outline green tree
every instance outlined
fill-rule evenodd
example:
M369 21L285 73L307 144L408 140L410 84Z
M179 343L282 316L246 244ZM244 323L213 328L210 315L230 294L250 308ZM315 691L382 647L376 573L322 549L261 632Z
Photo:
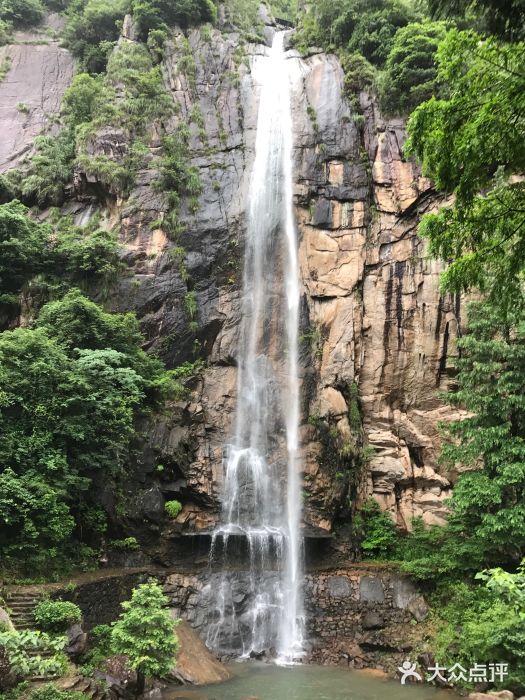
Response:
M435 637L432 641L433 652L443 665L452 665L459 662L467 669L477 663L493 663L495 659L508 665L509 677L497 686L513 690L518 697L525 689L525 571L523 562L516 572L512 573L499 568L481 572L475 578L484 582L483 586L464 583L446 584L433 595Z
M457 362L457 389L447 396L453 405L466 409L467 415L461 419L441 426L446 439L441 460L452 470L461 465L464 471L455 486L449 503L450 511L447 525L426 530L419 524L406 544L403 567L420 578L471 575L483 568L502 564L511 568L517 566L525 554L525 317L519 309L506 313L486 302L469 306L469 331L457 342L461 355Z
M110 50L115 44L119 36L121 23L130 6L129 0L112 0L108 3L101 0L74 0L70 4L67 12L68 20L65 30L65 36L68 47L80 58L84 67L89 72L99 73L105 70Z
M392 46L397 31L416 19L415 12L408 6L401 2L393 1L385 4L383 8L374 12L362 12L355 26L347 47L349 51L361 53L371 64L380 67L384 65Z
M525 37L525 6L522 0L427 0L431 13L438 18L445 18L449 17L456 18L474 17L484 21L487 32L505 40L514 41L522 41Z
M446 31L446 24L439 22L411 23L397 31L387 58L385 68L380 87L382 108L388 113L408 113L422 102L429 99L437 91L438 81L438 71L436 63L436 55L439 43L444 38Z
M44 8L40 0L0 0L0 19L17 27L28 27L39 23L42 19L44 15Z
M397 528L389 514L382 511L377 501L371 498L361 505L354 517L352 527L352 536L365 556L383 558L391 555L397 540Z
M213 0L132 0L132 9L134 18L143 37L146 38L149 29L157 29L164 25L172 26L179 25L185 29L192 25L196 25L207 22L215 22L217 17L217 10Z
M482 41L476 33L451 30L438 51L438 79L447 89L447 99L433 98L419 106L410 117L407 153L416 155L422 163L424 173L433 179L438 189L454 195L454 203L424 217L418 231L430 240L430 254L451 263L442 278L442 289L460 292L474 287L490 295L493 300L510 307L523 303L523 271L525 259L525 184L521 175L525 170L525 95L525 44L503 44L493 39Z
M167 608L169 602L158 583L151 582L134 588L131 599L122 604L124 611L112 629L112 645L115 653L127 656L129 665L137 674L137 696L144 692L146 677L165 677L173 667L178 649L178 640L175 631L176 624Z
M28 280L43 269L44 251L51 231L49 227L43 226L27 218L27 209L20 202L15 201L0 206L0 301L12 302L16 300L16 296Z
M71 555L75 537L86 543L96 541L106 525L99 498L100 489L120 479L129 453L129 445L138 413L156 404L168 393L180 388L171 374L164 371L160 362L140 350L141 339L136 319L130 315L107 314L75 289L62 300L44 306L36 329L22 328L0 334L0 493L0 555L9 559L25 557L28 564L42 565L45 558L50 563Z

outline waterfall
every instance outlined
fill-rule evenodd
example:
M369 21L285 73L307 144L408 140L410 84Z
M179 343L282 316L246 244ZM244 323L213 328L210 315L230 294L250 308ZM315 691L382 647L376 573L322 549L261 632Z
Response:
M212 537L211 560L223 568L207 587L209 619L206 642L212 648L247 657L274 648L280 661L287 664L303 654L304 620L302 598L302 539L300 535L301 497L299 482L299 372L298 361L299 281L296 226L294 221L292 171L292 125L290 99L290 80L284 48L284 32L277 32L268 57L258 58L261 75L261 92L257 124L255 156L249 191L249 204L242 301L242 314L238 358L238 381L235 432L226 450L221 520ZM248 563L245 573L238 571L239 558L244 554Z

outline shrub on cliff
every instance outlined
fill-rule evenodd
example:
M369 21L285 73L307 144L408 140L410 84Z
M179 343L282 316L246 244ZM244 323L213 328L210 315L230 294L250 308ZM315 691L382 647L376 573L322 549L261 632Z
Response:
M178 650L178 640L175 631L176 623L167 607L169 602L158 583L152 582L134 588L131 600L121 604L124 611L112 629L112 645L114 653L127 656L129 665L137 674L137 695L143 694L146 677L165 677L175 665L175 657Z
M422 102L431 98L438 90L437 48L447 31L445 23L439 22L411 23L396 33L385 64L385 70L380 82L381 104L384 112L407 114Z
M150 29L158 29L164 25L172 26L178 25L185 29L192 25L196 25L207 22L215 22L217 18L217 10L213 0L132 0L132 14L141 35L145 39Z
M101 0L73 0L68 9L68 20L65 30L65 36L67 44L74 54L80 58L84 67L90 72L98 73L104 71L110 51L119 37L121 24L125 15L129 10L129 0L112 0L108 2Z
M352 535L354 540L366 557L385 558L393 553L397 540L397 528L389 514L382 511L378 503L373 499L369 499L359 508L353 520Z
M39 0L0 0L0 19L17 28L29 27L39 23L42 19L44 15L44 7Z

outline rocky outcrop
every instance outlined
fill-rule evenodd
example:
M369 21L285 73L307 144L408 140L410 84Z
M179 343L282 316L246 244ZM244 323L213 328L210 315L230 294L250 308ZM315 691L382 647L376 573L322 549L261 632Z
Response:
M401 120L384 121L371 97L361 94L360 116L353 113L344 94L342 70L334 57L318 54L302 62L303 91L299 93L295 107L298 155L297 213L301 235L301 257L309 326L317 340L309 414L328 422L334 435L332 454L346 441L352 442L352 411L359 410L371 456L365 472L361 474L360 499L372 494L403 528L410 527L411 518L420 515L427 524L442 523L446 512L443 502L449 494L450 483L437 467L439 444L436 422L452 418L451 409L438 398L438 392L447 389L461 313L460 299L441 298L439 290L440 263L425 259L425 246L415 233L420 216L442 204L416 166L403 158L404 125ZM343 460L328 459L315 436L305 446L305 472L311 478L308 487L314 506L309 512L312 520L322 527L331 526L337 513L337 491L333 485ZM349 387L358 385L358 406L351 406Z
M224 665L220 663L206 647L194 630L185 621L180 621L176 629L180 647L177 657L176 667L169 673L171 677L183 684L204 685L224 681L232 676Z
M59 113L63 94L72 79L74 66L71 54L66 49L61 48L58 41L51 38L63 21L56 15L50 15L41 29L28 32L14 32L14 43L0 48L0 63L9 62L10 66L5 78L0 83L0 132L2 136L0 143L0 173L17 166L26 154L31 150L34 138L53 124L53 120Z
M416 166L403 158L404 126L401 120L384 121L371 97L361 94L361 114L356 116L344 92L342 71L336 57L316 52L304 60L291 52L296 176L295 197L300 236L300 256L303 285L302 323L304 485L306 521L329 530L346 511L352 465L348 457L356 438L351 413L357 411L369 449L369 462L354 496L363 499L372 494L402 527L410 527L411 518L420 515L427 524L443 522L451 483L438 469L439 438L435 424L454 416L437 395L447 389L461 315L460 299L442 298L439 292L440 263L426 259L423 242L415 234L420 216L442 204ZM177 412L178 418L163 420L154 427L150 453L165 461L186 445L185 460L175 458L184 487L184 511L177 519L183 530L208 529L216 516L221 485L223 449L232 425L236 386L235 356L239 318L239 292L247 186L253 154L258 91L254 66L264 47L250 44L239 50L239 35L215 32L205 41L197 30L188 36L196 67L192 82L178 68L177 51L181 51L181 37L175 39L164 65L166 80L180 109L172 128L183 118L192 123L191 162L198 167L204 187L198 211L193 216L183 209L184 230L179 241L185 251L184 263L198 302L197 331L192 335L183 300L188 288L168 254L173 246L160 231L146 228L163 204L152 198L147 176L134 194L135 210L124 212L122 238L136 273L115 295L115 309L124 310L132 303L140 315L151 347L160 350L169 363L196 356L206 357L209 366L199 375L190 400ZM204 117L200 129L190 119L197 108Z
M403 158L404 126L402 120L384 120L371 96L361 94L359 112L345 93L343 72L337 58L313 49L306 58L291 50L289 57L293 86L295 202L300 239L300 263L303 288L301 314L303 488L306 524L329 531L346 521L355 502L373 496L401 527L409 528L412 517L420 515L427 524L443 523L451 483L438 467L439 440L436 423L454 416L437 395L448 386L462 310L460 300L439 296L440 264L425 257L425 246L415 233L420 216L443 204L416 166ZM170 557L161 544L185 533L210 529L219 515L224 449L234 418L242 266L248 184L253 160L259 89L257 67L268 47L248 43L226 25L220 28L174 32L161 65L165 84L173 99L173 114L162 123L152 124L148 134L149 153L130 196L124 199L78 169L75 176L74 197L62 209L82 224L99 212L101 226L117 227L127 270L112 289L108 304L114 311L135 311L140 318L147 348L158 353L170 366L199 359L206 361L188 384L188 391L167 413L142 424L127 485L125 527L148 533L144 540L154 558L168 564ZM70 55L52 41L40 45L20 44L0 50L15 53L11 71L0 87L1 116L10 135L0 148L0 169L13 166L44 124L44 115L56 110L73 71ZM168 196L152 186L158 172L162 133L174 134L181 123L190 126L189 161L198 171L202 189L196 209L182 197L176 234L167 227ZM127 150L127 133L103 128L89 144L90 155L103 154L118 161ZM166 520L164 502L175 497L185 506L175 521ZM127 18L122 41L134 41L133 25ZM102 496L108 510L118 511L115 494ZM29 104L29 113L15 110L18 100ZM264 27L267 42L275 30L267 20ZM362 443L368 446L365 460L356 456Z

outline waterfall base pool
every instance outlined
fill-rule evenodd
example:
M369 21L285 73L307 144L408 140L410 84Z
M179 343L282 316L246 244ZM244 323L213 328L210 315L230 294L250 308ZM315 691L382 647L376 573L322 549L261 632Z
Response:
M453 700L459 696L449 691L436 689L429 685L417 684L402 686L399 682L378 678L366 672L348 670L335 667L323 667L310 665L287 667L281 667L269 664L251 662L234 664L230 667L235 676L230 680L216 685L197 688L170 687L163 692L163 700L357 700L446 700Z

